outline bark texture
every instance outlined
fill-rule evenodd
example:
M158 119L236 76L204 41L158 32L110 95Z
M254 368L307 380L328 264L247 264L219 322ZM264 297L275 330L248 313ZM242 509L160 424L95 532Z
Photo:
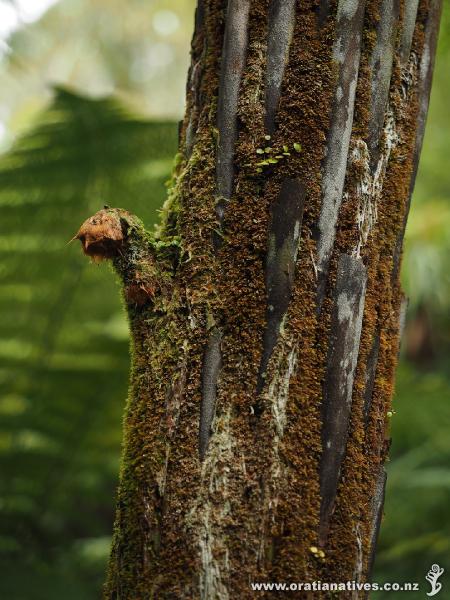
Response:
M199 0L187 92L187 113L181 128L180 153L160 226L155 235L147 234L138 220L123 211L111 209L84 224L79 234L87 254L111 258L123 280L132 336L133 362L124 431L124 444L113 546L105 591L106 599L177 598L228 599L256 597L250 582L368 581L383 509L390 409L398 351L400 317L404 301L398 279L403 236L423 138L440 14L440 0L307 0L300 2L269 0ZM364 592L344 592L341 598L363 598ZM299 591L290 596L309 599L308 593Z

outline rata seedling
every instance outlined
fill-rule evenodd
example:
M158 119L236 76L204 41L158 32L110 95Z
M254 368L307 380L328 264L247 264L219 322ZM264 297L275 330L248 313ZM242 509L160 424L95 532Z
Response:
M295 142L290 145L285 144L272 146L268 144L263 147L259 147L255 150L257 161L255 162L249 163L245 166L252 168L255 172L258 175L264 172L264 169L276 165L291 156L292 152L300 153L302 150L301 143ZM271 142L271 135L265 135L265 142Z

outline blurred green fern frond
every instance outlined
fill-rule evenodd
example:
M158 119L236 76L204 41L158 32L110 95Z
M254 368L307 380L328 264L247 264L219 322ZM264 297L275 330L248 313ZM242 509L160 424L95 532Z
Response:
M100 585L98 560L104 561L108 548L107 538L112 530L112 513L128 367L128 333L116 286L107 266L97 267L87 262L76 245L66 245L84 219L107 203L135 211L150 225L165 197L165 186L176 149L176 124L169 122L151 122L132 116L113 99L90 100L64 89L56 89L53 103L40 117L36 125L0 159L0 471L0 548L4 575L0 584L1 598L34 598L38 589L45 590L47 600L51 598L86 598ZM86 580L73 581L73 590L64 583L73 579L73 563L79 563ZM96 549L91 563L88 548ZM20 576L27 563L27 578Z

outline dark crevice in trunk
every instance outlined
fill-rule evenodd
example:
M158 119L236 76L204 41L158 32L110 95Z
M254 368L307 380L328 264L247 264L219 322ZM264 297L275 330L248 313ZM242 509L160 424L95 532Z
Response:
M442 4L441 0L430 0L428 17L425 26L425 34L424 51L421 57L419 69L419 100L420 104L417 119L418 125L416 135L416 140L413 164L413 174L410 187L411 195L414 188L425 131L425 127L429 104L433 71L438 37L440 19L442 8Z
M409 0L404 2L403 13L403 27L401 39L400 54L401 63L406 64L409 59L416 21L419 0Z
M365 267L361 260L342 254L339 259L332 316L329 357L323 393L323 406L322 455L320 473L321 507L319 540L325 545L331 516L335 501L340 475L341 466L345 453L350 419L354 376L359 352L359 344L363 317L367 275Z
M222 246L222 227L226 205L232 196L235 170L234 162L238 132L238 105L241 82L246 63L248 44L248 30L250 6L250 0L228 0L221 62L217 114L218 140L216 158L216 203L215 208L218 225L218 230L213 232L212 241L215 252ZM202 394L199 433L199 447L200 459L204 458L211 433L211 427L215 411L217 392L217 384L221 367L221 333L215 326L210 333L202 364Z
M248 25L250 5L250 0L228 0L220 77L217 117L218 139L216 170L217 197L216 202L216 214L220 231L222 226L226 204L231 198L233 189L235 148L238 134L238 103L241 81L246 62L248 42ZM216 249L222 245L222 239L220 233L214 235L213 242Z
M214 327L210 332L208 342L205 350L202 369L202 397L200 415L199 438L199 450L201 461L204 458L211 434L211 427L215 412L217 393L217 385L220 372L222 359L221 354L221 341L222 337L218 328Z
M193 101L194 103L186 130L186 139L185 143L186 147L185 150L186 158L190 158L195 143L196 131L198 120L198 114L201 109L200 99L198 93L200 87L199 83L201 79L202 73L201 61L200 60L192 66L192 76L190 82L190 90L193 95Z
M266 258L265 277L267 296L267 318L266 327L263 338L263 351L259 371L257 387L258 393L263 389L267 366L278 339L281 323L287 311L291 297L295 274L295 268L299 246L306 191L301 181L297 179L285 179L282 184L280 192L276 200L271 207L271 219L268 238L268 249Z
M319 28L322 28L326 23L328 19L330 12L330 0L320 0L319 5L317 9L317 23Z
M319 234L317 243L318 289L318 307L319 313L325 295L329 262L334 243L339 210L341 205L345 179L348 153L352 128L356 88L359 68L365 0L356 3L351 0L340 0L338 7L335 40L333 51L333 60L338 70L325 157L323 167L322 206L318 224Z
M394 251L393 260L393 264L392 281L396 281L398 277L401 258L401 254L406 225L409 214L411 200L417 174L420 156L422 148L431 90L432 77L434 68L434 62L436 51L442 7L442 0L430 0L429 7L429 11L424 32L425 36L424 47L419 68L419 82L418 87L419 109L417 117L416 140L413 161L413 169L410 182L407 208L405 213L402 227L398 235Z
M205 19L205 4L204 0L198 0L197 5L195 12L195 25L194 36L199 32L203 30Z
M192 52L192 63L190 67L187 80L186 93L187 98L192 98L188 122L185 135L185 154L187 159L191 156L195 141L196 133L201 106L201 100L200 96L201 88L201 81L203 70L203 63L206 40L204 36L205 16L205 9L204 0L199 0L195 14L195 25L193 37ZM202 49L201 51L195 46L199 45L199 38Z
M271 135L275 132L275 119L280 98L281 89L285 66L287 62L295 21L294 15L295 11L295 0L272 0L270 6L268 19L269 23L267 50L267 61L265 81L265 125L267 133Z
M372 574L378 538L382 519L386 487L387 475L383 467L381 465L379 474L376 483L372 503L372 528L371 526L372 536L369 551L368 574L367 580L371 581Z
M378 163L380 148L380 141L386 114L386 109L388 101L394 55L400 4L399 0L384 0L380 8L380 19L377 26L377 39L369 62L372 74L371 87L370 115L368 129L368 146L370 154L372 172L375 172Z

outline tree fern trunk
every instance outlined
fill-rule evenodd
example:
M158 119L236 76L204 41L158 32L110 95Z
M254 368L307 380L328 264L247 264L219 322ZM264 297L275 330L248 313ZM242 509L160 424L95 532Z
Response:
M440 0L312 0L298 3L290 0L199 0L187 92L187 112L181 130L179 161L156 239L148 236L135 218L119 210L104 211L78 233L88 254L110 257L123 278L133 340L133 366L125 422L124 446L113 548L105 592L106 598L254 598L251 581L368 581L383 507L390 407L399 342L399 323L403 300L399 282L401 245L423 137L440 14ZM347 592L340 597L361 597L365 594Z

